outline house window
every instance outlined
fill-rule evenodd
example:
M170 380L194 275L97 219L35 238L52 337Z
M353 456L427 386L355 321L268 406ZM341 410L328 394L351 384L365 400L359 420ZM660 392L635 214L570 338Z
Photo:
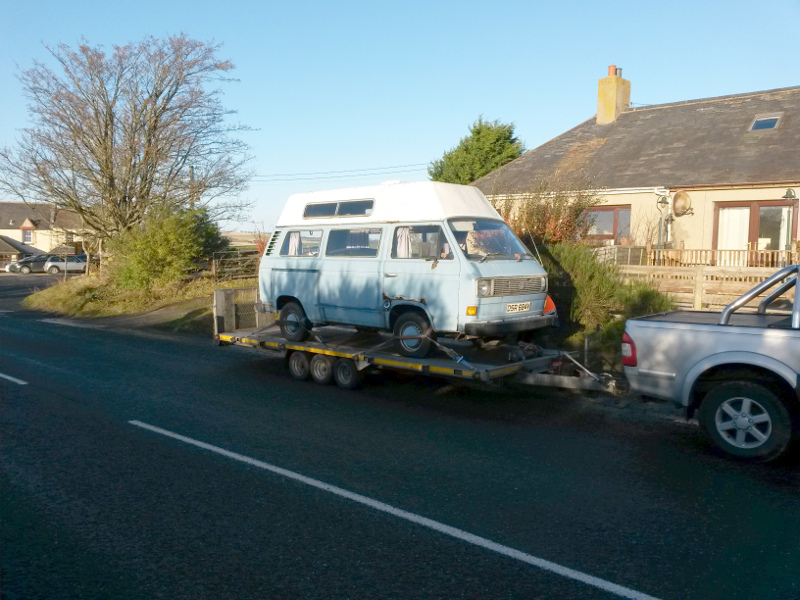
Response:
M28 244L32 244L33 242L33 231L31 230L25 229L27 230L22 230L22 242Z
M629 204L621 206L608 206L596 207L586 212L587 219L591 222L588 234L590 238L597 240L607 240L616 245L629 245L630 236L631 208Z
M778 125L782 114L773 114L771 115L761 115L756 117L751 125L750 131L766 130L775 129Z

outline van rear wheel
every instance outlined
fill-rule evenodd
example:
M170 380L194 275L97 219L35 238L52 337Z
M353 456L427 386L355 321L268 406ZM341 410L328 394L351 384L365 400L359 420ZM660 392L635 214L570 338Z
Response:
M303 341L309 337L309 333L311 326L302 307L297 302L289 302L280 310L280 329L282 334L288 341L297 342Z
M419 312L406 312L399 316L393 328L393 332L397 349L400 354L408 357L421 358L427 356L436 337L434 332L427 318Z

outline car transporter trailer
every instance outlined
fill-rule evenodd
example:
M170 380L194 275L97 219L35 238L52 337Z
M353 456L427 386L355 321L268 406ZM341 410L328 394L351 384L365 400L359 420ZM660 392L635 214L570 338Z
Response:
M282 336L273 315L258 312L257 288L216 289L214 293L214 341L220 345L235 345L273 351L284 356L291 376L301 381L310 377L317 383L326 384L333 380L340 388L356 389L366 371L378 369L412 372L458 381L493 385L540 386L615 393L615 382L611 376L594 374L576 360L570 352L546 349L530 344L515 346L487 344L480 347L469 341L435 341L436 355L423 358L409 358L395 354L392 334L361 332L349 327L326 326L312 330L311 339L301 342L289 342Z

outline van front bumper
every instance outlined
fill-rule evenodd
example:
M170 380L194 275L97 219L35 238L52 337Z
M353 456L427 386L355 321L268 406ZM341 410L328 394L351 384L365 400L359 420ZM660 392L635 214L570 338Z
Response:
M554 325L557 318L555 314L548 314L521 319L466 323L464 327L467 335L482 337L487 336L502 335L537 329Z

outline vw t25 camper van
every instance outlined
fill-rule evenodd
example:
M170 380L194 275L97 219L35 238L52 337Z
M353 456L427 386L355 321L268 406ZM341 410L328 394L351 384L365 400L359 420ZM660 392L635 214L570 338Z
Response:
M268 312L278 312L282 334L290 341L303 341L314 326L338 324L393 332L399 353L407 356L424 357L438 334L487 338L552 326L556 315L544 312L548 283L547 274L477 187L428 182L398 183L291 195L279 217L260 264L259 287L261 301Z

